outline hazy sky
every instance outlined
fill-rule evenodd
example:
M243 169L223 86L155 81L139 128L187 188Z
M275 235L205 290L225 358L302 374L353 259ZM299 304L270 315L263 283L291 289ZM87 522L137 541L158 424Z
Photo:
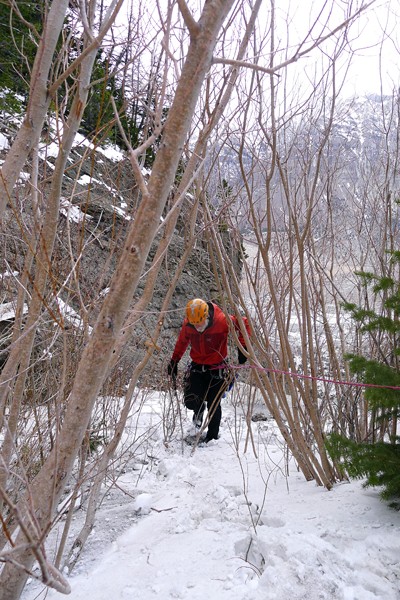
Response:
M352 68L352 73L355 87L361 91L379 91L381 76L384 93L391 93L395 87L399 88L400 82L400 4L397 0L387 3L379 2L369 16L363 16L360 21L360 38L356 41L357 55Z
M372 6L351 26L349 40L353 55L352 63L346 78L344 93L348 95L371 93L380 93L381 77L383 82L383 93L391 93L400 83L400 0L375 0ZM304 40L308 32L312 29L311 35L306 42L306 48L321 34L326 35L327 31L333 29L346 18L348 10L353 14L364 0L275 0L277 29L276 36L277 44L281 49L278 62L287 58L286 49L294 49L299 42ZM323 56L318 50L314 50L308 59L302 59L294 65L290 65L290 75L296 83L307 77L312 81L318 69L318 61L322 70ZM158 12L155 8L157 0L132 0L125 0L125 6L121 13L122 18L129 6L134 5L134 14L138 14L139 6L147 10L147 19L158 21ZM261 11L266 17L259 19L267 27L270 22L270 14L271 0L264 0ZM204 0L187 0L190 7L195 7L195 18L198 18L200 11L204 4ZM158 0L158 4L163 12L168 7L168 0ZM327 55L331 55L333 46L331 40L326 47ZM349 54L343 54L342 65L346 64ZM267 67L269 58L266 54L264 60ZM119 24L124 25L124 19L119 18ZM266 53L269 46L265 45Z
M389 93L400 84L399 70L400 64L400 0L376 0L372 6L353 23L350 29L349 40L351 48L354 52L349 72L346 77L345 92L351 94L380 93L381 77L384 93ZM317 22L314 32L318 34L318 24L323 25L329 17L329 28L333 30L346 16L346 11L351 7L353 13L361 3L350 0L330 0L326 2L319 0L281 0L276 4L280 6L282 21L288 14L290 19L289 35L294 43L297 34L298 39L303 39L311 24ZM314 54L310 62L314 61L318 55ZM342 61L346 62L345 54Z

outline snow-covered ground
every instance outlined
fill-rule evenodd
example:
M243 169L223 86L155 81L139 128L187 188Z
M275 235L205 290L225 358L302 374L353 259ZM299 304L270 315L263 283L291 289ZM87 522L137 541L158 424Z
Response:
M398 600L400 596L400 514L390 509L379 499L378 490L364 489L360 481L338 484L330 492L306 481L292 460L287 460L285 445L272 420L252 422L254 446L250 442L245 452L246 427L239 410L232 405L240 385L236 385L234 394L223 400L223 420L220 439L195 450L183 443L177 431L166 446L162 441L161 413L165 404L162 395L155 393L149 397L141 416L141 428L152 427L151 444L147 446L146 460L135 458L126 464L115 488L106 495L95 526L80 561L68 579L72 589L71 600L164 600L171 599L206 600ZM24 593L23 599L45 598L45 593L31 580ZM64 596L52 590L46 596L52 600ZM189 428L190 415L184 414L184 428Z

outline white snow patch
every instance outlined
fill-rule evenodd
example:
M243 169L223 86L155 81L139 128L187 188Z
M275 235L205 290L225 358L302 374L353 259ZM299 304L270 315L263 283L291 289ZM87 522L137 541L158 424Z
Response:
M4 134L0 133L0 150L4 150L9 148L9 143L8 139Z
M50 143L40 147L39 150L39 155L42 160L44 160L50 157L57 158L59 153L59 144L55 142Z
M85 174L79 178L77 182L79 185L86 186L91 185L94 183L100 184L101 186L101 182Z
M89 220L93 218L93 217L82 212L79 207L73 205L70 201L63 197L60 200L60 213L62 214L71 221L78 223L84 220Z
M60 298L58 296L57 300L60 313L68 322L78 329L83 329L84 325L83 321L81 317L71 306L66 303ZM93 328L89 327L89 332L90 334Z
M133 505L133 509L137 512L143 515L149 514L151 510L151 506L153 501L153 495L146 493L142 493L135 500Z
M0 321L4 321L11 320L15 318L15 303L11 302L6 303L0 304ZM25 315L28 310L28 306L24 304L23 311L23 315L24 313Z
M97 147L96 150L105 156L110 160L115 161L120 161L124 159L124 154L121 150L121 149L116 146L110 146L106 147Z
M400 513L391 510L379 499L377 490L365 490L359 481L336 485L330 492L303 478L292 459L285 463L285 445L273 420L252 423L257 458L250 449L244 450L246 429L237 404L237 396L229 394L223 401L223 418L220 439L213 444L193 450L181 441L178 430L165 445L163 439L162 416L167 398L161 393L155 392L146 397L140 420L131 422L125 433L124 444L129 444L131 435L152 431L149 452L139 472L137 455L119 478L118 488L126 491L124 505L115 498L113 509L108 506L100 509L95 528L75 570L68 578L72 591L70 600L96 599L165 600L176 598L186 600L349 600L398 600L400 588L400 557L399 553ZM23 600L45 597L45 591L39 592L38 584L32 582L24 591ZM191 415L183 410L184 429L190 428ZM62 597L51 589L46 597L51 600ZM246 392L246 386L239 384L232 389ZM236 434L240 441L238 449L234 443ZM143 452L143 441L138 446Z

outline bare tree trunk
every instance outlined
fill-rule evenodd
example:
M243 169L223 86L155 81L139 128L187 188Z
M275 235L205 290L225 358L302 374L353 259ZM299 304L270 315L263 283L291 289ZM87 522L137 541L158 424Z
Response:
M28 108L22 125L1 169L0 176L0 220L1 220L8 200L11 195L16 181L30 152L37 144L42 131L43 123L52 98L48 93L48 82L50 70L53 62L56 45L62 29L68 5L68 0L53 0L43 27L44 31L37 52L33 67Z
M54 55L63 25L69 2L65 0L53 0L44 25L44 31L36 55L32 71L28 107L21 127L0 171L0 220L1 222L6 205L10 198L15 184L29 154L37 145L41 135L44 121L53 96L59 87L72 72L76 70L89 53L96 53L104 37L114 21L124 0L112 0L104 23L96 36L89 29L89 23L95 15L97 0L89 5L90 16L84 14L84 9L83 5L81 14L85 30L90 40L85 49L80 55L62 74L55 82L49 83L49 74L54 61ZM77 116L81 116L85 105L79 107Z
M42 529L49 522L70 473L87 427L95 400L108 371L115 343L128 310L148 253L157 230L162 212L168 196L169 189L173 182L180 156L204 78L211 64L212 54L219 30L232 5L234 0L209 0L205 5L199 23L189 22L191 40L183 70L165 126L161 146L156 158L147 191L144 195L135 219L128 232L126 242L110 286L110 290L80 361L57 443L31 486L31 503L38 523ZM15 600L20 597L28 574L9 562L4 568L1 578L0 600ZM16 554L17 563L29 570L35 559L31 550L23 549ZM17 537L16 546L23 545L27 541L22 531Z
M7 361L0 379L0 389L2 393L0 400L0 408L5 405L5 396L9 389L8 381L11 373L19 372L13 387L12 401L9 413L4 439L1 450L2 462L0 469L0 488L5 488L9 464L13 451L20 409L35 337L46 293L46 284L51 271L51 262L59 217L59 205L64 172L71 149L82 118L83 110L86 105L93 65L97 54L97 48L93 48L91 53L87 54L81 65L79 81L65 128L59 153L55 165L51 188L45 211L45 220L39 234L38 249L35 262L36 268L31 301L26 324L27 333L21 342L16 344ZM84 45L84 50L91 44L92 36L87 36ZM7 365L11 366L10 370Z

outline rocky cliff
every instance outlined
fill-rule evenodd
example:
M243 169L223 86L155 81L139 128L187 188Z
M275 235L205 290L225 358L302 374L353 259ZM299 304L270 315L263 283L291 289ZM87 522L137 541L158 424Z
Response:
M122 248L127 228L140 200L129 161L119 148L94 148L79 135L63 177L63 187L55 250L48 268L49 283L35 345L35 374L31 383L31 394L35 393L38 377L49 371L43 368L44 363L56 372L61 366L63 350L67 349L69 370L72 379L76 361L85 342L84 325L89 332L95 320ZM26 166L26 173L22 174L15 197L10 200L3 223L1 251L0 307L4 308L0 317L2 336L1 343L3 362L6 355L13 322L13 310L20 285L28 248L32 247L38 237L38 218L45 216L58 147L55 140L45 139L42 144L39 161L39 179L36 213L30 176L32 164ZM190 297L217 298L218 290L210 264L206 241L199 232L196 243L177 285L153 356L140 382L144 385L159 387L163 385L166 367L183 317L185 304ZM148 351L157 317L170 279L185 248L184 225L181 221L177 227L174 237L164 258L151 301L134 331L109 382L110 392L124 387L140 358ZM9 119L0 122L0 160L4 159L19 123ZM40 396L45 397L54 386L48 382L40 385ZM145 271L150 267L159 240L155 240L149 255ZM141 297L146 278L144 274L135 295L135 301ZM34 269L29 272L27 291L29 295L35 274ZM231 243L230 236L226 235L227 243Z

